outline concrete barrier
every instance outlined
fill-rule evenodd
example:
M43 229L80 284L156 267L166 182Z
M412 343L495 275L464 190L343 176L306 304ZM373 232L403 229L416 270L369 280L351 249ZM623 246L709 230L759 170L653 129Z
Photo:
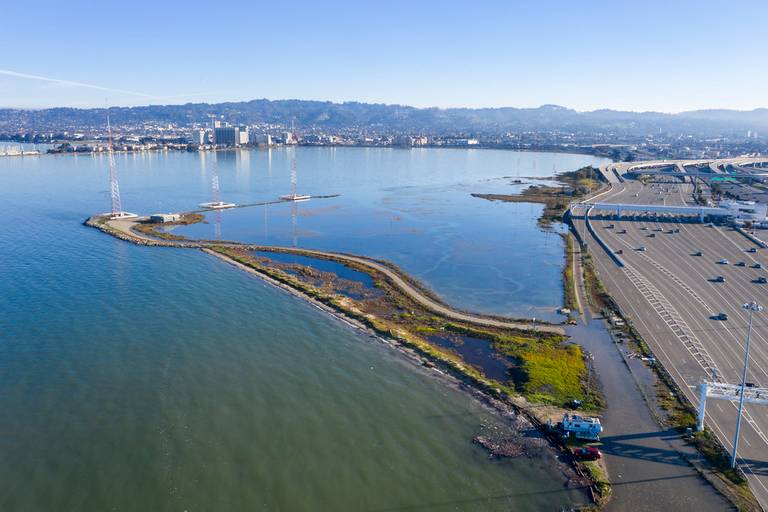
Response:
M742 228L740 227L735 227L736 231L737 231L743 235L748 239L758 245L762 248L768 247L768 243L762 240L751 234Z
M625 263L622 258L617 255L599 235L594 229L589 219L589 209L585 216L585 222L588 230L606 252L616 264L620 267L625 267Z

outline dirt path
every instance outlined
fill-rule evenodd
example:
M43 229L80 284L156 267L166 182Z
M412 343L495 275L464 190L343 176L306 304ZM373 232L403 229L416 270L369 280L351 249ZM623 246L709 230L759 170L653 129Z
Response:
M532 326L530 322L525 322L499 319L458 311L438 302L424 293L405 279L398 273L385 265L370 259L363 257L331 252L308 249L299 249L291 247L262 246L246 244L235 244L224 242L219 244L211 242L195 241L177 241L167 240L159 241L137 232L133 228L138 222L134 219L121 219L107 222L108 226L118 231L130 239L146 242L156 245L195 248L203 248L218 245L224 246L245 247L255 250L276 250L331 258L338 261L344 261L364 266L374 270L384 275L402 292L427 309L451 319L482 326L524 330L530 330ZM543 332L564 335L566 331L562 326L543 324L537 324L535 330Z

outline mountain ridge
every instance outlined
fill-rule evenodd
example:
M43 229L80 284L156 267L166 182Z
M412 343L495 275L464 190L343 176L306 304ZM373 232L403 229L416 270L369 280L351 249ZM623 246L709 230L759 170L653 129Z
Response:
M455 132L480 133L550 130L595 132L608 130L613 132L639 135L656 133L660 130L699 135L723 135L768 129L768 108L762 107L751 110L705 109L677 113L625 111L605 108L588 111L579 111L559 105L547 104L538 107L424 108L395 104L288 99L272 100L263 98L246 101L215 103L193 103L128 107L89 108L59 107L32 110L26 109L0 108L0 132L50 130L72 130L80 127L101 125L107 113L116 125L134 125L144 123L171 123L181 126L210 124L213 117L237 124L267 123L287 126L293 123L301 129L322 128L338 130L354 128L375 131L435 133Z

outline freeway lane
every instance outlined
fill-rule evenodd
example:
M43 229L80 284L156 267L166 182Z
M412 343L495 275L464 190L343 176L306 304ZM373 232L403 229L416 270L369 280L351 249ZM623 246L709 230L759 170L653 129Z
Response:
M768 286L751 282L759 275L768 275L765 270L752 269L749 265L759 261L763 265L768 265L765 249L751 254L745 250L754 245L742 235L727 228L712 228L697 224L620 221L593 221L596 230L613 249L622 249L629 270L649 283L656 298L649 300L630 279L627 271L616 266L596 243L591 244L598 271L606 286L623 309L633 320L656 354L694 404L698 404L698 394L694 386L710 376L679 336L680 332L689 332L725 381L739 383L747 316L739 305L753 299L768 305ZM739 455L755 494L765 507L768 502L768 416L765 409L747 406ZM653 203L654 198L672 205L689 201L690 185L652 185L646 188L636 183L609 195L609 201L618 202ZM748 381L768 385L768 312L765 319L755 318L751 364ZM735 404L719 401L708 404L708 423L726 447L730 449L735 420ZM719 312L728 313L729 321L721 322L709 318ZM717 275L724 275L726 283L713 283L708 280ZM665 303L661 315L651 302L659 300ZM653 230L679 228L679 233L670 234ZM664 318L669 311L677 320L671 325ZM719 265L715 262L722 258L730 259L731 265ZM703 251L703 257L690 256L697 250ZM745 268L733 265L736 261L745 261ZM648 247L646 252L634 251L641 245ZM608 224L615 224L615 229L607 229ZM626 234L618 233L625 228Z

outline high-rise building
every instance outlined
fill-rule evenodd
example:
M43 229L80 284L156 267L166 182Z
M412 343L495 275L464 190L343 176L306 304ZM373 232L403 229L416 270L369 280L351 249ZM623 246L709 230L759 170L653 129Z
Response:
M251 142L254 144L269 146L272 146L274 143L272 136L269 134L261 134L253 132L251 134Z
M238 127L226 126L219 126L214 128L214 144L221 146L229 146L233 147L240 145L240 130Z
M206 134L205 130L193 130L190 136L190 141L192 144L203 145L206 143Z
M287 131L286 130L283 137L285 146L286 145L294 145L298 143L298 142L297 138L293 132Z
M239 129L238 145L246 145L250 142L249 137L249 130L247 126L242 126Z

